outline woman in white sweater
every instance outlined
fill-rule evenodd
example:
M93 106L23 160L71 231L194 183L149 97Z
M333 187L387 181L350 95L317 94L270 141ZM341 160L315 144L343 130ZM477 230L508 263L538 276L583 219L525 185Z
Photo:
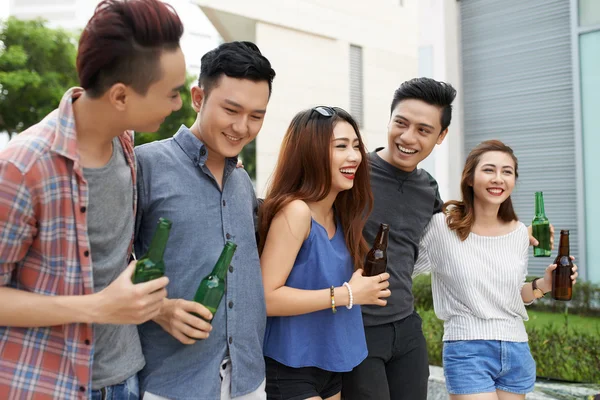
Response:
M544 277L526 284L529 246L528 228L517 219L510 197L518 175L517 160L511 148L496 139L481 143L473 149L467 158L461 181L462 201L450 201L444 205L443 212L435 215L426 229L420 245L419 257L414 275L431 270L434 307L437 316L444 321L444 338L443 361L447 388L453 400L513 400L524 399L526 393L533 390L536 375L535 364L527 342L528 338L523 321L529 319L524 307L551 290L553 265L547 267ZM573 283L578 275L574 266L572 278Z

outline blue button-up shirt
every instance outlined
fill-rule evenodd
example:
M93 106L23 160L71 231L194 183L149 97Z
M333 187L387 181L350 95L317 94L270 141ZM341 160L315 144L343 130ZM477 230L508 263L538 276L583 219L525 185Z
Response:
M192 345L183 345L153 321L138 327L147 366L140 372L140 389L171 399L219 399L221 382L218 368L228 352L232 363L231 397L237 397L255 391L265 378L265 371L262 346L266 321L266 312L259 260L255 236L255 214L257 203L253 187L245 170L236 168L237 159L226 159L222 190L205 164L209 149L183 125L173 138L148 144L135 148L138 164L138 181L139 199L136 229L135 250L138 257L146 253L159 217L165 217L173 222L164 258L166 273L170 280L167 290L169 298L192 300L201 280L212 271L227 240L233 240L238 246L227 275L226 294L212 321L213 328L208 339L198 341Z

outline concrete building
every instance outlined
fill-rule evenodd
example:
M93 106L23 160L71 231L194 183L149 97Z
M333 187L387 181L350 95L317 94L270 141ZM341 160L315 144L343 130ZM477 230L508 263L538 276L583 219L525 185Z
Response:
M593 0L508 0L501 2L493 0L421 0L419 4L419 65L421 74L449 81L458 88L457 115L446 143L433 154L429 166L438 180L445 198L459 198L458 183L466 154L480 141L495 138L513 147L519 160L519 180L513 198L519 218L528 225L534 215L534 191L544 191L547 215L556 230L555 241L557 247L560 229L569 229L571 253L577 258L581 277L600 283L600 256L592 250L600 241L600 210L594 204L600 197L599 175L600 160L594 153L600 146L600 121L595 114L600 106L600 2ZM530 258L530 274L540 274L553 258Z
M389 108L394 90L402 81L414 77L417 72L417 0L374 0L369 2L340 0L321 1L313 0L265 0L248 2L243 0L195 0L216 28L225 41L248 40L255 42L269 59L277 73L274 83L272 96L263 128L257 139L257 192L261 196L276 163L281 140L295 112L316 105L335 105L350 111L360 122L369 149L386 145L386 127L389 117Z

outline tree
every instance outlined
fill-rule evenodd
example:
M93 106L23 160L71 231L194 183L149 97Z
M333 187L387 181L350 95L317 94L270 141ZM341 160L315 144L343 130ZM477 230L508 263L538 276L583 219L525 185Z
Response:
M76 51L75 37L63 30L48 28L42 19L25 21L11 17L0 22L0 131L6 131L11 136L38 122L58 106L65 91L70 87L77 85L77 74L75 65Z

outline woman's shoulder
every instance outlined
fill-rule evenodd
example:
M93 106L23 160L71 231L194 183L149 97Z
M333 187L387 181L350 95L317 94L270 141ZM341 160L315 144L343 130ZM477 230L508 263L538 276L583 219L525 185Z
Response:
M311 211L305 201L296 199L287 204L275 215L274 220L285 220L288 227L293 233L306 237L310 230L312 218Z

